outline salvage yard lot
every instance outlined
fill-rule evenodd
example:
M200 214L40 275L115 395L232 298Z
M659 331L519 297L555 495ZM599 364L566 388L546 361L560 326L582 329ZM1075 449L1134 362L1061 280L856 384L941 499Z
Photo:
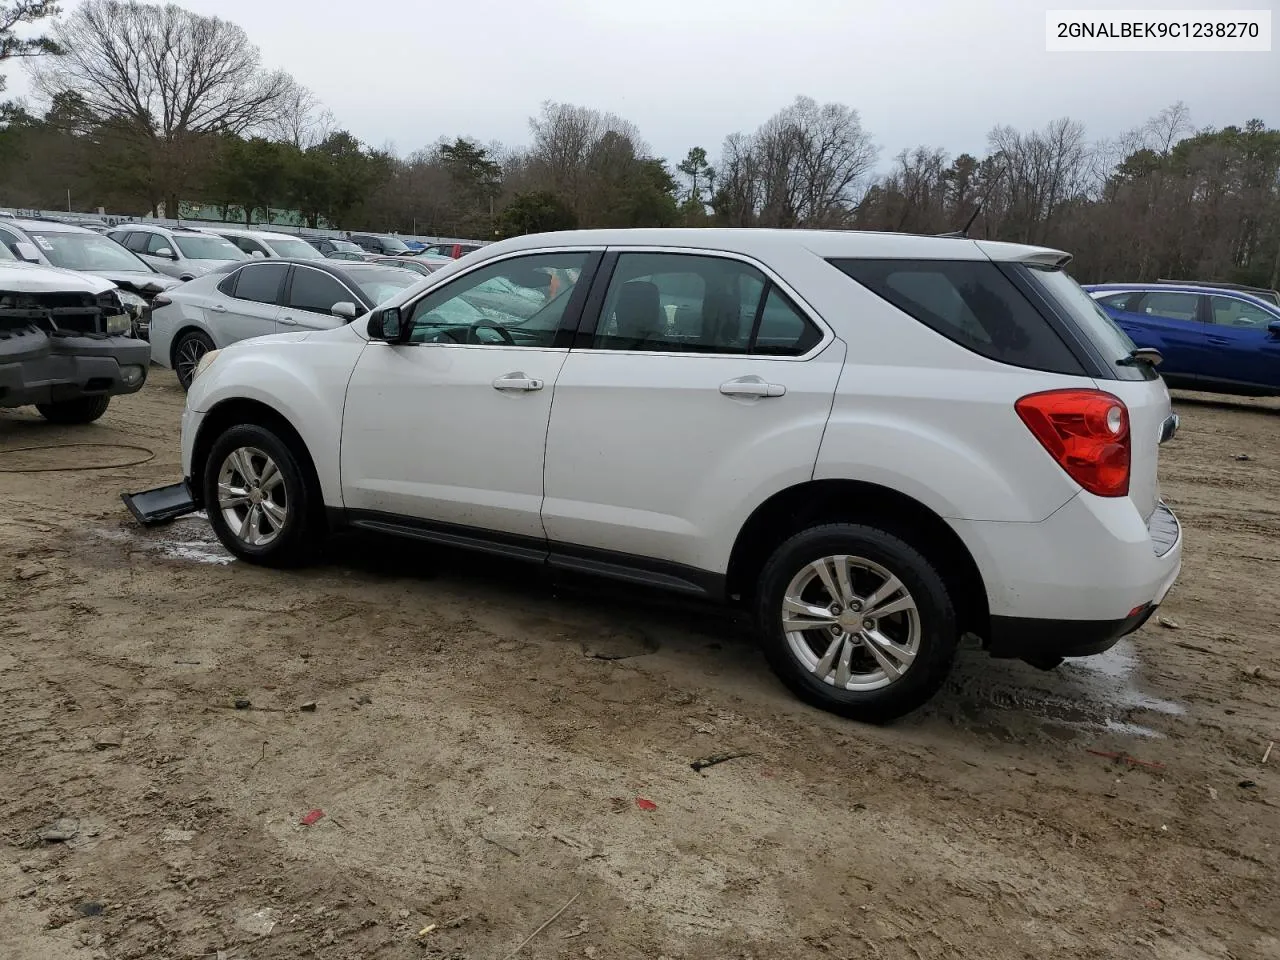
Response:
M21 450L49 444L122 444L155 452L147 463L96 470L0 473L0 958L505 958L571 899L573 903L518 954L530 958L1048 957L1275 958L1280 952L1280 746L1262 763L1269 741L1280 739L1280 402L1178 396L1183 430L1163 451L1162 489L1188 530L1183 573L1160 616L1109 654L1046 673L965 650L950 686L922 711L887 729L860 726L800 705L778 684L737 624L714 611L589 581L553 581L526 567L405 544L343 537L313 569L283 573L232 562L198 518L149 532L133 525L118 495L176 479L182 394L165 371L90 428L56 428L25 412L0 412L0 471L129 463L147 453L103 446ZM63 817L76 834L66 842L39 840L39 831ZM695 773L690 762L723 753L743 755ZM309 827L298 823L313 808L326 814Z

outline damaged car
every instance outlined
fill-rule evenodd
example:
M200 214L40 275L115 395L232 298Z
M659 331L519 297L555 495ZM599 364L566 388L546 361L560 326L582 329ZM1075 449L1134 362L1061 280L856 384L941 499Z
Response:
M145 383L149 358L148 344L130 335L133 320L119 291L111 281L100 277L26 263L15 259L5 246L0 246L0 409L33 405L47 421L60 424L86 424L104 415L112 396L137 392Z

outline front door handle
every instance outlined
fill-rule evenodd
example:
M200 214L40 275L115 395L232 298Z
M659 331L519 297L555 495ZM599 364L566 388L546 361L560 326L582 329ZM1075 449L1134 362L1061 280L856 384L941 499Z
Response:
M760 398L785 396L786 390L785 385L769 383L756 376L750 376L728 381L720 385L719 392L724 395L729 396L759 397Z
M1208 338L1208 342L1216 345L1229 345L1231 341L1225 338L1220 337L1210 336Z
M523 372L514 372L495 379L492 384L495 389L502 391L536 391L543 389L544 383L541 379L527 377Z
M226 313L228 308L224 305L216 303L210 307L211 311L219 313Z
M282 324L289 325L297 325L298 321L291 317L286 316L278 317L278 322Z

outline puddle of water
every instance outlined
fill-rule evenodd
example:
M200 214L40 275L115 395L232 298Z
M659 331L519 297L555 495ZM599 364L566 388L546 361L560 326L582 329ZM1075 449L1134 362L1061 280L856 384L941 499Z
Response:
M230 564L235 559L219 542L209 526L203 514L198 514L196 518L183 518L153 533L140 531L99 529L94 531L95 535L112 542L133 544L143 549L159 552L169 558L183 561L216 565Z
M958 659L956 671L948 685L950 696L958 701L964 712L974 719L1000 725L999 717L991 711L1012 709L1050 725L1084 731L1098 731L1143 738L1161 738L1163 734L1136 721L1143 712L1174 716L1183 716L1186 707L1174 701L1160 699L1140 690L1137 679L1140 663L1132 641L1123 640L1106 653L1092 657L1069 660L1052 671L1042 671L1017 661L992 660L980 652L967 652Z

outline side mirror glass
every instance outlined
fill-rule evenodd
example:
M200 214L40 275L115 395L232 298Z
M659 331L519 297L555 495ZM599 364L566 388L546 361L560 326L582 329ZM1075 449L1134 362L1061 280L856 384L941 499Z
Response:
M33 263L40 263L40 256L35 246L27 241L21 241L13 245L16 253L22 260Z
M1280 320L1273 320L1268 325L1268 332L1273 336L1280 337Z
M172 259L176 259L176 256L171 248L167 247L161 247L155 251L155 256Z
M336 317L342 318L348 321L355 319L358 315L358 311L356 306L353 302L347 301L341 301L332 305L330 313Z
M395 342L399 341L401 334L401 318L399 309L395 307L388 307L373 312L368 325L368 334L373 339Z
M260 250L253 250L251 253L251 257L257 259L263 259L267 256Z

